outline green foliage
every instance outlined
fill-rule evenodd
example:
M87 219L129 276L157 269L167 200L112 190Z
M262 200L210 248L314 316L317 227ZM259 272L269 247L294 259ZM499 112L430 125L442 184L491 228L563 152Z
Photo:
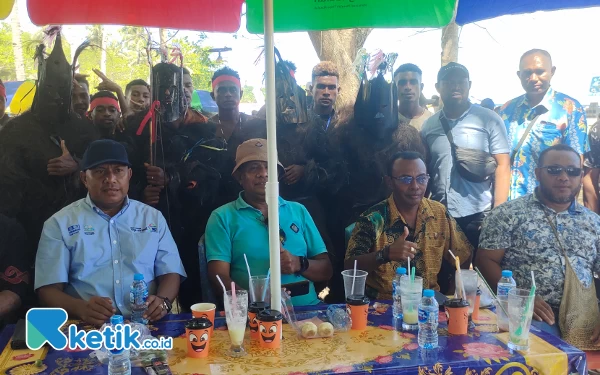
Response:
M184 65L191 73L193 83L195 89L212 91L212 75L215 70L222 66L223 62L218 62L211 60L209 51L211 47L203 46L206 36L204 33L199 33L197 40L190 40L187 36L183 38L178 38L171 40L170 45L180 45L184 60Z
M256 103L257 101L255 96L253 92L254 88L252 86L244 85L242 89L243 93L243 95L241 99L241 103Z
M11 81L16 80L16 75L13 49L11 28L9 22L0 23L0 78L4 81ZM37 74L33 59L37 43L35 43L33 34L24 31L21 35L23 49L26 78L36 78Z

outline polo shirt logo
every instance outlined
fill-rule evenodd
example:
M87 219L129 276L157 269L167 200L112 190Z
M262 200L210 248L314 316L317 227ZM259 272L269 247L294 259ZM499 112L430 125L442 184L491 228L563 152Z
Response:
M290 228L294 233L298 233L299 231L299 229L297 225L293 223L292 223L290 227Z
M89 225L84 225L84 234L87 235L93 235L95 234L95 230L93 226Z
M71 225L73 226L69 226L68 229L69 236L73 236L75 234L79 233L80 230L80 226L78 225Z
M130 226L131 231L135 233L145 232L147 229L147 228L131 227Z
M156 225L154 224L149 224L147 228L149 229L151 233L156 233L158 232L157 228L158 229Z

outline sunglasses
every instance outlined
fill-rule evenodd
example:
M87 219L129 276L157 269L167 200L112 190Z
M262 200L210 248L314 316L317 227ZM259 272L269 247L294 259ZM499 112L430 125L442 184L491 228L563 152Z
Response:
M280 226L279 230L279 234L281 245L284 246L286 241L287 237L285 233ZM259 217L259 221L261 221L267 228L268 230L268 218L263 218L262 221Z
M403 176L397 177L391 176L389 177L399 182L404 185L408 185L412 184L413 180L416 180L417 184L422 185L427 185L428 181L429 181L430 177L427 173L426 175L420 175L416 177L410 176Z
M549 166L547 167L543 167L547 172L549 174L555 176L557 176L561 175L564 170L568 176L571 177L576 177L581 176L582 170L582 168L570 167Z

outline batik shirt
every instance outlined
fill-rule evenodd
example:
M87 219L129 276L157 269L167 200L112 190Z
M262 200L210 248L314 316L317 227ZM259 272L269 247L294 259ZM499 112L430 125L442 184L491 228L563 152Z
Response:
M480 249L494 250L505 249L505 254L501 263L502 270L511 270L519 288L529 289L531 285L531 269L535 274L537 293L554 309L559 309L564 287L566 265L563 253L552 228L547 219L546 214L555 225L573 269L585 287L589 287L593 279L593 272L600 273L600 216L575 202L565 211L558 213L542 204L534 193L506 203L494 209L484 221L480 239Z
M509 199L513 199L533 193L537 185L535 170L540 153L545 149L557 144L565 144L570 146L582 155L588 150L586 116L583 108L579 102L568 96L550 88L539 105L532 108L529 104L525 94L506 103L499 112L506 125L511 152L515 149L529 124L536 116L541 115L534 125L529 135L518 151L511 167L511 185Z
M453 252L461 261L470 259L472 248L464 234L442 204L423 197L418 210L415 230L409 227L409 235L407 239L417 244L414 262L410 263L416 267L416 275L423 277L423 287L429 289L440 290L437 279L443 259L453 262L448 251L451 248ZM393 196L375 205L361 215L356 224L348 244L346 259L382 250L386 246L393 244L404 232L404 227L408 225L397 208ZM366 283L366 290L368 297L376 299L392 299L392 282L397 267L402 266L406 267L408 263L392 261L379 266L375 271L369 273Z

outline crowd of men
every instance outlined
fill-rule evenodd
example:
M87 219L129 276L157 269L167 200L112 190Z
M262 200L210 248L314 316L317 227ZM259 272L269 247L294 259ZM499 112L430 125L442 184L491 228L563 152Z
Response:
M538 49L525 52L518 63L518 75L525 93L495 111L469 101L471 82L467 67L453 62L439 69L436 86L444 107L434 114L422 104L422 71L414 64L403 64L396 70L391 84L381 74L362 85L353 110L335 106L340 87L338 66L331 62L320 62L313 70L309 102L294 78L295 67L284 61L277 63L277 144L280 164L275 172L280 183L279 201L282 285L308 281L307 290L291 297L297 306L344 300L340 272L355 265L369 272L366 289L369 298L391 299L394 271L410 259L426 287L448 294L454 291L451 250L466 266L477 264L492 287L496 287L502 269L512 269L519 287L530 287L530 271L534 269L537 283L535 318L559 335L559 316L578 306L563 303L575 282L593 296L595 323L600 323L593 278L600 270L600 224L598 194L600 163L600 138L596 124L591 128L589 138L584 109L577 101L550 86L555 70L549 53ZM52 67L41 74L32 110L10 119L4 112L6 93L0 85L0 249L0 318L5 324L23 315L25 309L39 305L65 308L73 317L100 325L116 312L130 314L128 289L136 273L142 273L150 288L146 317L156 321L169 312L175 299L182 310L223 293L217 276L227 285L249 288L246 259L254 276L269 273L268 218L264 186L268 178L265 111L250 116L240 112L241 87L239 74L227 67L214 71L211 94L219 109L215 115L190 108L194 82L188 69L162 62L153 68L152 85L139 78L121 88L98 70L93 71L103 80L94 91L83 75L72 75L58 85L47 84ZM586 208L576 201L582 187Z

